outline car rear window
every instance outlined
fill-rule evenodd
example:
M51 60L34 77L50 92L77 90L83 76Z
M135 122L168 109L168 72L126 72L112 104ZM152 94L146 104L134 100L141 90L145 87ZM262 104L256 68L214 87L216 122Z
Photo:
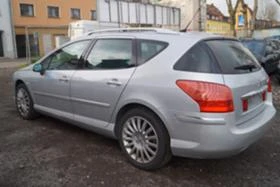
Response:
M159 41L147 40L139 40L138 43L138 64L142 64L148 61L159 54L161 52L168 46L168 43Z
M219 64L223 74L238 74L247 73L255 71L258 71L261 67L254 56L253 55L248 49L239 42L234 40L210 40L205 43L212 49L212 50ZM252 65L256 67L252 69L249 68L247 69L237 68L239 67L246 66L248 65Z
M208 46L205 43L201 42L194 46L184 54L174 66L174 70L185 71L193 72L206 73L220 73L220 70L211 51Z

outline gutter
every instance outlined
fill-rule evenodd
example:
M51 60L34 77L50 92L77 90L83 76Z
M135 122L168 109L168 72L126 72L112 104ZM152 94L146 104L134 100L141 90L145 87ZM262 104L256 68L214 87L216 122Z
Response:
M8 1L9 11L10 9L9 13L10 11L10 22L11 26L12 40L14 53L14 57L12 58L16 58L18 57L17 52L16 37L14 25L13 16L13 12L11 4L11 1L10 0L6 0Z

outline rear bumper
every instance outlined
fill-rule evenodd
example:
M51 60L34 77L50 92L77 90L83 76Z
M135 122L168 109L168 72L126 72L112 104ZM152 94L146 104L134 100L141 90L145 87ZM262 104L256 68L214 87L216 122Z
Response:
M211 121L210 119L210 123L192 124L180 122L178 130L187 132L185 133L191 136L188 140L188 136L185 138L171 138L171 146L172 152L175 156L179 156L195 158L220 158L235 155L244 150L252 144L261 138L270 126L270 120L272 120L276 113L275 108L271 105L266 105L263 111L259 114L250 120L236 126L233 114L228 114L224 119L224 125L220 119L220 121L216 119ZM221 123L214 124L210 124L212 123L216 123L216 121Z

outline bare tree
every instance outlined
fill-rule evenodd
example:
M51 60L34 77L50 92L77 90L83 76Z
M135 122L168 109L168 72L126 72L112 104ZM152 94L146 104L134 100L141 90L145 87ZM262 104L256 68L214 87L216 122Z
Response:
M236 5L234 8L233 5L232 0L226 0L227 5L228 9L229 16L231 28L232 32L233 30L233 35L236 36L236 32L235 28L236 22ZM240 0L238 0L237 4L239 1Z
M252 35L256 27L256 20L258 9L258 0L254 0L254 6L252 18L251 33Z
M241 0L237 0L237 1L235 6L233 6L232 0L226 0L227 5L228 9L229 17L231 24L231 30L233 31L233 35L236 36L236 34L237 34L235 29L236 21L236 15L237 7L240 2L244 2ZM258 10L258 0L254 0L254 6L252 18L252 22L251 20L252 25L250 26L247 19L248 15L247 14L247 8L245 9L243 13L244 13L244 18L246 30L249 28L251 31L252 34L253 30L255 30L255 26L256 18Z
M262 10L259 15L260 18L263 19L272 21L276 19L277 15L278 8L274 6L274 5L270 3L271 4L268 4L264 5Z

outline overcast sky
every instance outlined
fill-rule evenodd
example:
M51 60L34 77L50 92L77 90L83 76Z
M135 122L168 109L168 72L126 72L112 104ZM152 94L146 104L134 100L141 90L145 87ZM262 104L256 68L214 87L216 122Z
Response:
M226 15L228 15L227 10L226 0L207 0L207 2L208 4L213 3ZM277 5L274 0L259 0L259 9L262 9L263 6L265 6L265 3L272 3L279 8L278 15L278 20L280 20L280 6ZM254 0L245 0L245 4L246 2L252 9L254 5L253 4ZM233 0L234 6L236 1L237 0Z

